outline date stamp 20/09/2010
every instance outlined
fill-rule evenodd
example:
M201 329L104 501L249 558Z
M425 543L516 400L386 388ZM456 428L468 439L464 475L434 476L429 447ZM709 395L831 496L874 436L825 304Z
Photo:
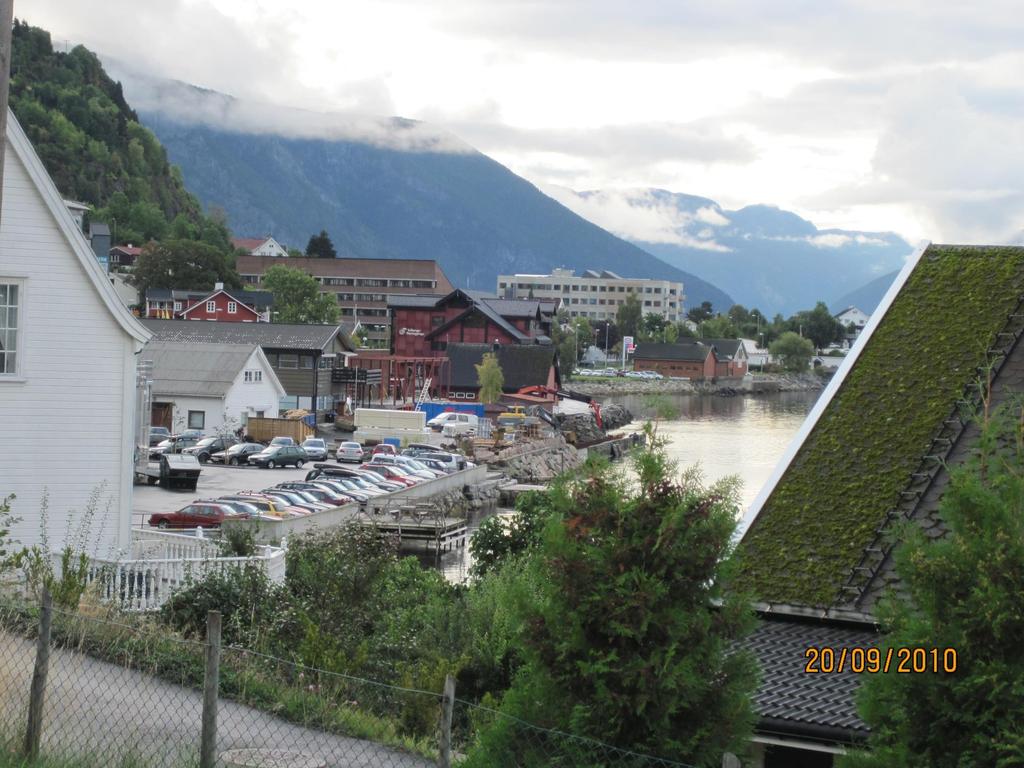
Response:
M955 648L900 647L884 649L873 647L849 647L811 646L804 651L805 663L804 672L810 674L828 674L850 672L857 674L887 673L891 671L901 674L952 674L957 671L958 655Z

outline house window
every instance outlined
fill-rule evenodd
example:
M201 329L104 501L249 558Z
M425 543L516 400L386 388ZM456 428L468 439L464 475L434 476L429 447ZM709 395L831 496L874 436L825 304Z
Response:
M206 301L206 313L216 313L216 301Z
M188 428L201 430L205 428L205 411L198 411L188 410Z
M444 324L445 317L442 315L431 316L431 323L432 327L438 327Z
M313 362L314 358L310 355L302 355L300 359L301 368L306 369L313 369Z
M0 282L0 375L14 375L18 373L19 319L20 286L12 282L8 283Z
M248 370L244 371L244 377L243 379L245 383L258 383L262 381L262 371L258 369L253 370Z
M237 303L233 301L229 301L227 306L227 310L229 314L233 314L237 313ZM208 305L209 308L209 302Z
M294 354L280 354L279 359L279 367L282 369L298 369L298 355Z
M173 304L173 308L175 312L181 311L182 307L182 303L179 301L174 301Z

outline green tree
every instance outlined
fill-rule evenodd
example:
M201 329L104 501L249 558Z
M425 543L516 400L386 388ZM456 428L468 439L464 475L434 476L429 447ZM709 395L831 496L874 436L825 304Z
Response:
M204 243L188 240L169 240L162 243L150 243L144 247L129 278L130 282L143 293L150 288L167 288L193 290L212 289L215 282L223 282L226 287L241 288L241 280L235 268L233 256Z
M832 343L841 341L844 337L846 331L842 323L834 318L825 303L819 301L813 310L800 312L790 321L791 325L796 324L802 327L803 335L811 340L817 349L822 349Z
M494 403L502 396L504 381L504 375L496 357L493 353L486 353L483 357L481 363L474 366L477 372L479 390L479 401L486 404Z
M270 291L274 295L273 315L276 322L287 323L334 324L338 322L340 311L336 301L330 294L321 293L317 281L312 276L301 270L276 263L265 271L262 282L264 290Z
M626 296L623 303L617 308L615 322L622 336L632 336L636 337L638 332L643 313L641 303L634 291L629 291Z
M734 339L739 337L739 333L738 328L732 319L726 315L719 315L704 321L701 325L701 334L702 338Z
M322 230L318 235L311 236L306 248L306 256L318 258L328 258L333 259L338 256L332 242L326 230Z
M939 514L950 532L937 540L912 523L903 527L895 560L904 590L882 603L879 613L885 633L881 653L884 659L891 648L936 648L939 667L952 663L948 649L955 649L955 673L897 674L895 655L888 674L865 675L859 710L870 727L869 753L850 756L840 762L846 768L959 768L963 766L1024 766L1024 646L1020 643L1024 632L1024 411L1019 402L995 411L984 424L972 458L951 473L950 483L940 503ZM932 653L925 658L931 670Z
M703 301L699 307L692 308L688 311L687 316L691 321L698 324L714 316L713 305L708 301Z
M665 343L675 343L679 337L679 329L677 324L667 324L663 331L663 339Z
M550 512L538 547L531 559L538 578L514 607L521 627L523 664L499 706L503 713L543 727L555 728L641 752L702 765L719 765L724 751L742 752L752 724L751 697L757 674L750 654L733 650L754 620L747 599L729 588L735 567L730 542L737 514L736 483L728 480L706 490L694 471L679 475L662 450L656 447L637 456L637 483L599 462L589 463L580 473L556 482L549 495ZM465 763L466 767L550 766L552 756L521 732L513 719L496 718L483 732ZM590 766L603 763L581 747L582 754L570 756L559 765Z
M661 341L664 330L667 322L662 315L653 313L648 313L644 315L639 328L639 338L644 341Z
M814 352L813 344L808 340L791 331L787 331L769 346L769 354L780 359L785 370L792 372L801 372L806 371Z

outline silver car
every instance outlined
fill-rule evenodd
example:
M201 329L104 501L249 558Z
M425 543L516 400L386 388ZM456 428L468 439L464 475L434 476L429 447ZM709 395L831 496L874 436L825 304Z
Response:
M323 461L327 459L329 454L326 443L323 439L315 438L307 438L301 443L301 447L306 451L309 460L314 461Z
M339 462L348 462L361 463L364 459L364 451L363 447L360 443L352 441L345 441L340 444L336 452L335 458Z

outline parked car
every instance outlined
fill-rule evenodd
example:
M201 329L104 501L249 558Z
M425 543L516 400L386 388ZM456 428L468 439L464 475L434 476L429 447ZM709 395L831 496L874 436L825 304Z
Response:
M192 447L183 449L181 453L195 455L201 464L210 461L213 453L224 451L238 442L236 438L232 436L221 436L217 437L206 437L201 439Z
M263 493L272 497L278 497L287 500L293 505L303 509L310 513L331 509L333 505L320 502L314 497L299 491L276 488L263 489Z
M383 495L383 492L378 489L371 490L367 488L362 488L356 485L351 479L333 478L327 478L321 477L311 481L316 487L326 488L348 496L357 502L363 503L373 496Z
M312 483L300 482L285 482L277 485L276 487L286 490L293 490L302 492L313 496L315 500L335 506L340 506L351 502L352 498L333 489L320 487Z
M375 482L361 470L338 467L333 467L326 465L318 465L315 469L306 474L305 481L310 482L325 479L332 481L338 481L344 484L351 483L356 491L365 492L371 495L383 495L393 490L398 490L400 485L388 483L381 478L379 483Z
M247 464L250 456L261 452L268 447L260 443L246 442L248 443L237 443L229 447L225 450L213 453L210 457L211 461L235 466Z
M401 490L408 487L408 483L398 482L370 469L365 469L353 470L359 473L359 476L365 479L378 487L386 490L390 492Z
M414 459L406 456L397 456L381 455L374 457L373 462L386 464L399 467L405 470L410 474L428 480L435 479L445 473L431 471Z
M460 454L437 451L435 452L422 454L416 457L418 461L424 461L428 460L436 462L442 465L446 471L451 472L458 471L467 468L467 462L465 457Z
M170 431L164 427L151 427L149 434L149 446L154 447L164 440L170 437Z
M318 438L308 438L301 443L301 446L306 452L308 459L312 461L322 461L328 459L329 453L326 442L322 439Z
M353 441L344 441L339 446L336 452L335 457L338 462L348 462L361 463L369 458L369 453L360 443Z
M249 491L244 491L232 496L227 496L228 499L237 498L255 505L260 509L271 514L275 514L281 517L290 517L305 516L309 512L294 506L284 500L271 497L261 493Z
M224 519L233 518L243 518L227 505L213 502L197 501L171 513L156 513L150 516L149 525L160 529L175 528L219 528Z
M285 436L277 436L272 439L270 443L271 446L294 446L297 444L293 438Z
M233 499L220 498L212 501L219 504L230 507L236 514L245 516L248 519L266 522L273 522L281 519L280 516L261 510L255 503Z
M443 432L446 426L458 424L471 424L475 427L478 421L478 417L474 414L460 413L452 411L442 413L427 422L428 426L435 431Z
M381 443L374 446L371 451L371 458L381 454L393 455L397 455L398 453L397 449L392 445L388 443Z
M289 446L277 445L271 445L259 453L254 454L249 457L249 463L271 469L275 467L293 465L300 469L307 459L306 453L301 447L293 445Z
M203 437L202 432L188 431L170 437L160 442L154 447L150 451L151 456L167 453L182 453L185 449L196 445Z
M423 478L411 476L403 468L391 465L370 462L372 463L362 465L363 469L372 471L382 476L389 481L397 482L407 487L410 487L424 481Z
M456 470L455 469L446 467L441 461L427 457L420 457L416 459L428 469L435 472L440 476L448 474Z

